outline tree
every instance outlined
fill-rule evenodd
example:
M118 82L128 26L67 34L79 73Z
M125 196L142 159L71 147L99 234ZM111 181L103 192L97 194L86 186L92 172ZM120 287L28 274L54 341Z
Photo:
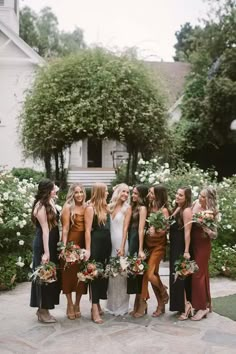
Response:
M175 37L176 35L177 42L174 46L175 50L175 55L173 59L176 61L181 61L188 62L191 54L194 51L195 47L197 33L200 32L200 27L198 26L194 28L193 28L189 22L188 22L181 26L181 27L179 31L175 32Z
M49 174L51 157L57 154L63 155L63 151L74 142L87 137L91 137L96 140L107 138L121 141L126 144L130 156L127 176L136 169L138 153L151 153L155 150L161 151L165 144L165 138L167 134L166 113L162 95L153 83L146 68L140 62L123 57L119 57L100 49L86 50L76 55L57 60L51 63L39 72L32 89L26 98L21 124L22 141L26 154L38 158L44 159Z
M236 118L236 77L235 73L236 61L236 26L235 22L236 14L236 10L232 0L225 0L222 5L222 2L212 0L211 3L216 3L220 5L215 15L215 19L210 19L205 22L205 26L202 30L202 36L196 39L196 50L192 52L190 59L192 66L192 72L188 80L187 86L184 95L182 106L182 117L180 123L177 128L177 132L182 138L182 150L186 159L192 161L196 161L204 168L213 165L217 168L221 175L229 175L236 172L233 161L230 157L236 150L236 138L235 133L230 130L231 122Z
M41 10L39 14L37 14L30 8L26 6L20 12L20 37L43 57L57 57L77 52L81 49L85 48L85 44L83 36L83 31L77 26L73 32L60 32L58 28L58 22L57 18L50 7L46 7Z

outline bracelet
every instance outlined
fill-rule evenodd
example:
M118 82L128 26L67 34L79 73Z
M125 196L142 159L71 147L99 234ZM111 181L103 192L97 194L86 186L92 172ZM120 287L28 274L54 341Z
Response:
M184 254L188 253L190 252L184 252Z

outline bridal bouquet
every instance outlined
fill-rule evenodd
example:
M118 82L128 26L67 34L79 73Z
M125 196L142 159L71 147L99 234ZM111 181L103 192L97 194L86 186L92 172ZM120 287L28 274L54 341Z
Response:
M91 281L92 281L96 278L100 277L104 277L104 271L103 264L93 261L86 261L88 262L83 262L79 267L79 272L77 273L78 281L86 282Z
M74 264L80 263L80 262L84 261L86 255L86 251L85 249L81 249L79 245L74 244L74 242L68 242L65 246L63 242L58 242L57 246L59 247L57 248L60 253L59 258L63 260L65 262L64 269Z
M175 282L177 279L178 278L182 280L186 278L188 276L192 274L197 272L199 269L198 265L197 264L194 260L188 260L186 259L182 256L181 255L179 259L175 261L175 271L174 276L175 274Z
M48 284L56 281L57 279L56 271L56 267L55 263L51 262L47 262L49 263L42 264L36 268L36 269L32 274L30 277L30 280L35 281L41 284Z
M149 225L149 226L153 226L156 230L165 230L168 228L169 224L169 219L164 216L161 210L158 211L150 214L150 215L146 220Z
M126 275L127 273L127 268L129 264L127 260L127 257L110 257L109 262L106 266L104 276L107 277L115 277L119 275Z
M140 275L144 274L144 273L148 268L148 266L146 262L137 256L136 255L134 256L128 256L127 259L128 266L127 267L127 274L135 276L136 275Z

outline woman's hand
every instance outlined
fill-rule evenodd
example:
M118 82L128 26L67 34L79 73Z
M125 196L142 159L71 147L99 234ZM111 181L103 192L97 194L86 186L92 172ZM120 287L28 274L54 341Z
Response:
M138 257L141 258L142 260L146 259L146 257L145 253L141 250L140 252L139 250Z
M119 248L121 249L117 249L117 256L122 257L123 257L125 253L123 248Z
M152 237L155 235L156 231L154 227L155 226L150 226L149 231L149 235Z
M50 254L48 253L44 253L42 256L42 263L45 264L49 262L50 260Z
M189 260L190 258L190 253L188 252L184 252L184 254L183 255L185 259Z
M85 261L89 260L91 254L90 250L86 250L85 257Z

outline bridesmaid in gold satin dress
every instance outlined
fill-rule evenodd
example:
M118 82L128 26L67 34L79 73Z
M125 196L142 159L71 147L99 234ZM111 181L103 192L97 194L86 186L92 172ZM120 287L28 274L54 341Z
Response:
M61 217L62 225L62 242L65 244L72 241L77 245L78 245L82 248L87 248L87 259L90 254L90 241L86 243L85 236L85 227L84 216L86 205L85 203L86 195L84 187L81 184L77 183L71 186L68 192L65 204L64 204ZM87 285L83 282L78 282L77 274L78 270L77 263L62 271L62 290L67 299L67 317L71 320L81 316L80 307L80 300L82 295L87 293ZM72 292L76 293L75 303L73 305Z
M158 304L156 311L151 315L154 317L158 317L165 312L165 305L168 301L169 297L167 293L166 288L161 281L159 274L159 265L165 254L167 241L166 234L166 230L156 230L152 225L148 231L145 237L145 248L148 250L149 256L147 263L148 263L148 268L146 272L143 277L142 290L141 295L141 299L146 300L149 298L148 289L148 282L150 281L152 285ZM149 205L149 214L154 213L161 210L164 216L167 218L169 217L168 204L168 198L167 191L165 187L161 185L157 185L150 188L148 193ZM141 303L134 317L142 317L144 314Z

